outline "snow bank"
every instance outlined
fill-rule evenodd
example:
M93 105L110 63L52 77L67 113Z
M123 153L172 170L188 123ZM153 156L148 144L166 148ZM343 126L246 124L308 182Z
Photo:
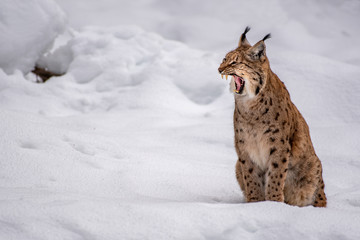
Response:
M64 30L66 19L63 12L53 0L2 0L0 3L0 32L1 36L0 41L0 67L8 74L12 73L17 69L26 74L33 69L36 61L40 58L40 56L50 49L55 38Z
M63 115L96 111L110 111L118 109L168 109L174 111L198 111L197 103L208 103L220 96L226 86L218 80L217 67L217 62L213 55L192 49L183 44L173 41L166 40L155 34L146 32L136 27L122 27L106 29L97 27L89 27L80 32L74 32L68 43L41 58L38 63L43 67L55 72L67 72L66 76L54 78L46 84L40 85L35 88L29 82L21 84L13 81L10 77L3 76L2 88L13 93L2 94L1 105L49 115ZM47 99L46 103L40 103L41 99ZM35 78L30 74L29 79ZM35 91L37 97L34 99Z

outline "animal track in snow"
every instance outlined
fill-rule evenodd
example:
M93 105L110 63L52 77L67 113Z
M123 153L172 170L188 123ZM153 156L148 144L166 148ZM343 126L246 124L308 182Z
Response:
M33 142L29 141L23 141L22 142L21 141L19 145L21 148L30 149L38 149L37 144Z
M349 200L348 201L348 202L351 206L356 207L360 207L360 199L351 199Z
M88 156L93 156L95 155L95 151L87 147L82 143L76 142L69 138L70 137L64 136L63 139L66 142L75 150L83 154L90 155Z

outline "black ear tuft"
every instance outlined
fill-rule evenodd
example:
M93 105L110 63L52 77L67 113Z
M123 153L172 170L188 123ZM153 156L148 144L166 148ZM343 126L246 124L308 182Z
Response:
M248 26L247 26L244 32L244 34L245 34L250 31L251 28Z
M241 37L241 41L243 41L246 37L247 32L249 32L251 28L248 26L247 26Z
M271 38L271 34L270 33L266 35L262 40L262 41L266 41L264 40Z

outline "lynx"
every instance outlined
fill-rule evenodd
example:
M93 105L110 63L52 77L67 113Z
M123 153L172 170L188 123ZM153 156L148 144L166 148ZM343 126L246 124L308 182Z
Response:
M301 206L312 205L316 207L326 207L327 201L324 189L325 185L322 176L322 165L316 154L310 137L308 125L292 101L284 83L272 72L266 53L265 39L270 38L270 33L252 47L247 39L246 34L251 29L247 27L241 36L237 48L227 53L218 70L221 75L231 76L231 87L234 92L235 105L233 121L234 121L235 147L238 158L236 165L236 177L247 202L254 202L267 200L271 201L284 202L290 205Z

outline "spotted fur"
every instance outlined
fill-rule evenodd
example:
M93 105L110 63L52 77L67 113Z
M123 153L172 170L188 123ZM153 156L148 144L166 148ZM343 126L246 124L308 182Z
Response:
M234 93L235 100L234 119L235 147L238 157L236 165L236 177L247 202L253 202L266 200L284 202L291 205L302 206L312 205L318 207L326 207L327 202L324 190L325 185L322 176L322 166L311 141L308 126L301 114L291 100L288 92L283 82L271 71L264 41L271 36L267 35L252 47L246 38L248 27L241 37L237 48L226 55L219 68L219 72L223 75L237 75L245 80L244 90L238 94Z

